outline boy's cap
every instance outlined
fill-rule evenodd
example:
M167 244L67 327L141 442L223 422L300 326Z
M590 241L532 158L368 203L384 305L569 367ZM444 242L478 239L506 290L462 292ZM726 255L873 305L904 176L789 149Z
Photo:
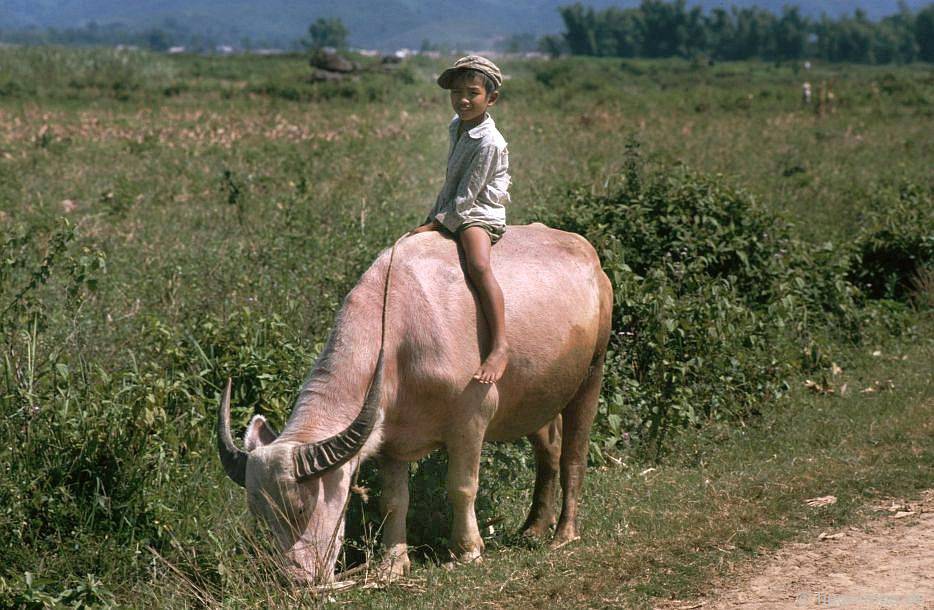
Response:
M502 74L499 68L491 61L483 57L474 55L470 55L461 58L456 61L453 66L443 71L437 80L438 85L445 89L450 89L451 82L456 74L461 71L471 69L479 71L489 77L493 82L497 90L502 84Z

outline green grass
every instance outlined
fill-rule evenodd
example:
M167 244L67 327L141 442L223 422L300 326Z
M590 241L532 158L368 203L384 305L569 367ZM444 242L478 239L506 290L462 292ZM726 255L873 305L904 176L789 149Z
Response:
M216 460L212 434L217 393L227 375L236 378L234 418L241 425L257 410L281 427L299 383L322 345L341 300L378 251L421 220L441 184L450 108L431 78L445 62L413 61L397 74L370 74L350 83L308 83L305 58L201 58L54 49L0 49L0 285L0 554L0 604L103 603L199 606L185 579L238 607L281 605L298 596L268 570L240 491L226 480ZM590 468L584 511L584 541L554 554L514 539L532 488L528 454L493 446L485 463L480 521L498 518L486 563L447 573L426 559L416 564L415 587L343 593L336 600L371 605L463 605L466 600L524 606L551 599L586 605L644 605L652 596L687 597L735 562L827 524L861 520L867 501L924 487L922 466L931 467L930 321L903 303L883 302L866 322L863 344L834 343L812 361L797 354L786 362L796 389L806 373L827 376L830 358L844 367L851 393L844 399L795 392L741 421L714 422L670 439L658 465L634 450L619 469ZM681 164L752 193L764 207L792 222L797 235L813 244L852 242L879 203L907 182L929 198L933 78L930 66L883 67L817 66L807 79L831 83L838 103L822 117L799 101L802 72L754 62L700 67L681 61L504 62L509 79L493 115L510 144L513 176L511 222L528 222L566 207L571 187L605 194L618 186L629 136L638 138L648 171L668 172ZM413 478L413 540L422 558L443 558L448 521L436 462L425 462ZM834 488L842 501L815 514L799 501ZM354 545L370 542L357 504L352 510ZM862 395L855 390L890 377L896 390ZM876 348L910 357L904 361L866 356ZM174 573L150 549L179 569Z

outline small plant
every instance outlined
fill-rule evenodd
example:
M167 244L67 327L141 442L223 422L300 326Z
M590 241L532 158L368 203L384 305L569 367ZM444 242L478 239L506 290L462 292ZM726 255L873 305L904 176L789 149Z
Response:
M912 283L934 265L934 190L914 184L902 184L895 193L887 189L878 189L874 196L873 210L868 216L865 228L855 242L854 249L858 262L850 271L850 279L856 283L871 297L901 300L907 300L914 290Z
M921 310L934 310L934 266L924 266L919 268L910 282L912 290L911 298L914 304Z
M244 207L242 187L232 170L225 168L221 176L222 188L226 195L226 200L227 204L236 208L238 223L243 226L244 218Z
M21 578L10 582L0 579L0 603L9 607L30 608L114 608L118 607L113 593L106 588L97 576L88 573L83 579L69 579L64 588L60 588L62 584L57 579L39 576L30 572L25 572Z

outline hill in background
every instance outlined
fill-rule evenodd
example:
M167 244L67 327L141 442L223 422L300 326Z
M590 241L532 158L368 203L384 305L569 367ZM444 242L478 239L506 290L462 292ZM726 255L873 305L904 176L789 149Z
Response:
M451 0L428 1L424 0L347 0L337 3L320 0L268 0L262 4L244 0L167 0L157 3L146 0L0 0L0 30L53 27L61 29L87 26L91 21L101 24L120 23L131 29L164 28L202 34L216 40L238 45L246 41L269 46L287 46L306 34L308 25L319 17L338 17L347 25L353 46L390 50L403 47L418 48L424 41L457 48L491 48L497 40L510 35L528 33L538 36L563 31L563 26L557 8L573 2L566 0L477 0L468 4ZM823 0L797 3L804 14L815 17L825 12L833 18L862 8L872 20L899 11L898 0ZM778 13L789 0L738 0L734 2L698 0L687 3L709 9L720 6L757 6ZM621 1L594 0L584 3L595 8L638 6L639 0ZM925 0L909 0L904 4L914 11L926 4Z

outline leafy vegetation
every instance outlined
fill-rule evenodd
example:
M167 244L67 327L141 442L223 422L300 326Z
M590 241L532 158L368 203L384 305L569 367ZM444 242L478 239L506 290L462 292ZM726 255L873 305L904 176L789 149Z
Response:
M332 47L338 49L346 48L347 43L346 41L348 33L347 28L339 18L320 18L310 25L308 30L309 38L308 46L312 49L318 50L324 47Z
M387 74L368 73L351 83L308 83L304 57L170 57L143 53L0 48L5 71L0 82L0 411L0 606L137 604L273 606L310 599L280 581L265 558L268 541L245 516L245 504L217 464L212 433L219 388L233 376L235 427L259 411L281 428L301 380L323 344L341 300L377 253L421 220L442 178L448 101L431 82L441 64L421 58ZM816 75L835 82L836 107L821 113L799 101L799 81L790 69L747 62L702 67L688 62L573 58L554 62L513 62L494 116L511 144L513 223L544 219L587 235L597 246L616 287L615 335L592 453L593 466L623 464L595 475L585 505L599 513L602 496L633 487L618 477L632 468L716 460L719 435L742 440L745 431L799 409L809 413L813 447L825 438L808 400L829 400L836 364L870 387L901 363L862 356L895 344L920 363L931 336L923 296L931 241L930 75L919 68L818 67ZM485 452L479 513L491 545L538 565L544 552L510 539L528 499L531 461L525 446L503 444ZM442 485L443 456L435 455L413 467L411 539L426 560L418 568L452 587L464 576L437 577L449 523ZM889 469L866 477L892 477L919 438L925 375L919 366L898 385L919 388L908 397L892 391L885 437L866 450ZM375 472L368 468L360 482L372 489L370 503L352 502L349 561L367 558L378 535ZM590 521L584 526L613 532L626 508L605 506L615 522ZM672 482L667 496L680 503L677 487L700 476L685 463L685 478ZM805 377L823 392L800 400ZM758 454L722 465L731 473ZM833 444L858 443L857 431ZM733 494L756 486L738 481ZM822 402L828 419L841 414ZM650 531L647 511L637 527Z
M903 186L895 205L888 208L888 227L864 232L853 248L827 243L817 247L794 236L792 227L758 205L749 194L726 185L722 176L703 176L683 170L644 176L639 173L636 142L631 142L625 179L616 192L595 196L583 189L571 194L569 207L550 217L551 224L585 235L598 248L615 288L614 328L601 421L593 440L596 451L615 450L650 441L658 452L669 429L716 420L744 420L787 391L796 376L828 367L827 356L838 344L859 344L867 329L884 317L892 331L902 327L897 309L875 306L848 277L862 277L869 296L906 299L909 280L921 266L930 264L930 242L934 229L928 213L934 194L914 185ZM885 288L873 291L870 279ZM894 217L903 224L892 227Z
M865 12L858 10L852 15L834 19L824 14L816 21L805 16L797 5L786 5L779 15L757 7L716 8L706 14L700 6L688 8L685 0L643 0L638 7L625 9L612 7L597 11L579 3L562 7L560 12L566 28L562 41L572 54L596 56L641 57L690 57L700 54L719 60L735 60L757 58L772 60L799 60L803 58L868 63L934 61L930 39L934 15L934 5L927 5L915 14L904 4L899 12L875 22L870 21ZM560 41L550 38L543 41L545 50L561 52Z
M934 209L931 205L931 192L912 184L901 184L894 193L889 189L876 193L872 199L872 205L867 214L867 229L854 244L858 260L849 273L851 278L873 297L904 300L918 289L917 281L934 267Z

